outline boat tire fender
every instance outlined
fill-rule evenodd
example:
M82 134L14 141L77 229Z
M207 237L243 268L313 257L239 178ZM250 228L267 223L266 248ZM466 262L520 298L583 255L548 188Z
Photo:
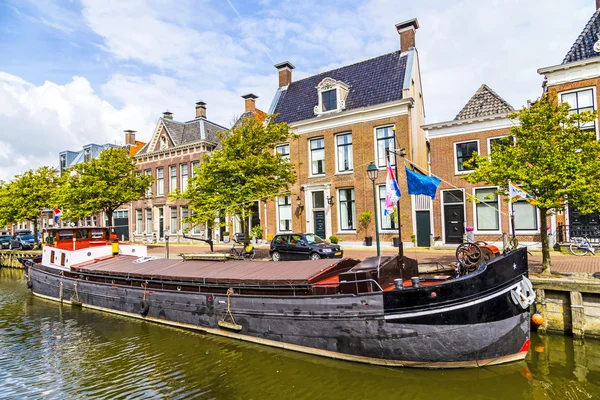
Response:
M531 282L527 277L523 276L522 280L511 292L511 297L515 305L519 305L524 310L528 309L535 301L536 295Z
M150 305L149 301L145 300L143 300L140 305L140 307L141 305L140 314L145 317L148 313L149 311Z
M26 282L26 285L28 289L32 289L33 285L31 280L29 278Z

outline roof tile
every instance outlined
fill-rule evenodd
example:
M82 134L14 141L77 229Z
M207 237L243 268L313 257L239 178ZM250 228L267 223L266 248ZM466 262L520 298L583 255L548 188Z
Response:
M514 108L485 84L483 84L456 116L453 120L464 120L479 117L513 112Z
M600 17L599 19L600 9L597 9L588 22L566 55L562 62L562 64L578 61L594 57L600 56L599 52L594 51L594 44L600 40Z

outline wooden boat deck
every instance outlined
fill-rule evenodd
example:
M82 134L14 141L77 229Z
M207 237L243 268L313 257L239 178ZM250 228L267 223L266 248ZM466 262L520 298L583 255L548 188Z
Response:
M137 257L123 255L72 267L73 272L78 272L103 275L148 279L177 280L182 281L214 283L297 284L309 284L320 280L335 271L345 271L359 263L359 260L349 259L330 259L291 261L274 262L270 261L238 260L225 261L175 260L157 259L136 263Z

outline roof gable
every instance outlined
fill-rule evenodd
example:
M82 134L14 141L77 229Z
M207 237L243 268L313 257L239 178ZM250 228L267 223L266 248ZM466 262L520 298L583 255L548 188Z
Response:
M463 120L480 117L513 112L514 108L484 83L471 98L453 120Z
M600 52L594 51L594 44L600 40L600 17L599 19L600 9L597 9L588 22L564 58L562 64L578 61L594 57L600 56Z
M344 110L348 110L380 104L402 99L402 92L407 62L407 54L398 51L315 75L298 81L294 81L285 89L280 89L276 95L276 103L272 113L278 114L275 121L280 122L284 121L290 123L315 118L314 108L318 103L318 92L317 87L324 78L329 78L340 81L349 86L348 92L345 102Z

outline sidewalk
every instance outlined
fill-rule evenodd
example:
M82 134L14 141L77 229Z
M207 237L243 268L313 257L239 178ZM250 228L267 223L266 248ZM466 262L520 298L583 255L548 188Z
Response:
M571 274L592 274L600 272L600 256L587 256L579 257L568 254L551 251L551 269L552 273ZM407 248L404 253L408 257L415 259L420 263L435 262L446 264L456 261L455 256L455 251L451 249L433 250L425 248ZM205 244L169 244L170 258L177 258L180 253L198 253L209 252L209 246ZM376 248L372 247L344 247L344 257L360 259L376 255ZM531 272L541 272L542 258L541 252L533 252L529 257L529 268ZM165 256L165 244L157 245L148 245L148 252L150 255ZM257 258L268 258L268 245L256 245ZM228 252L232 244L220 244L214 246L215 252ZM398 248L382 248L382 255L390 255L398 252Z

